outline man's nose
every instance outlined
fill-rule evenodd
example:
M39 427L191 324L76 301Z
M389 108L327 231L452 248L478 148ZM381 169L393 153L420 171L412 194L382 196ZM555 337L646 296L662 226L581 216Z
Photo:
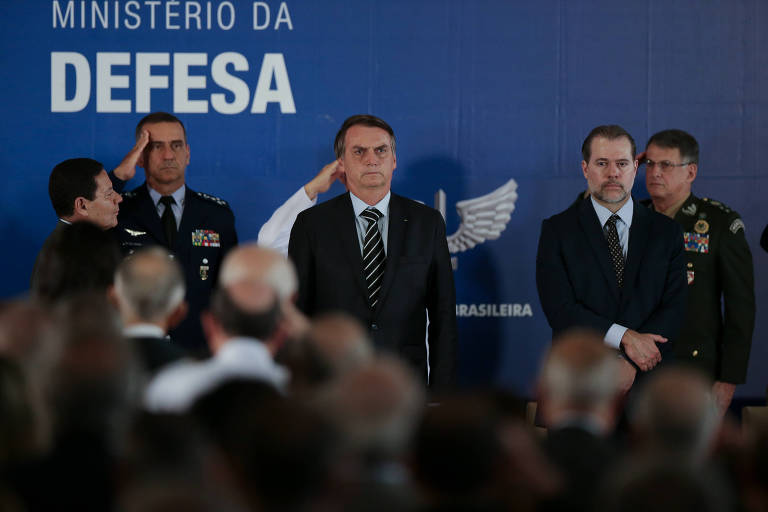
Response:
M116 204L122 203L123 199L120 193L115 193L116 197L116 201L115 199Z
M376 157L373 150L369 150L365 152L363 159L364 164L369 165L375 165L378 163Z
M170 145L167 145L163 146L163 158L168 160L176 158L175 157L175 155Z

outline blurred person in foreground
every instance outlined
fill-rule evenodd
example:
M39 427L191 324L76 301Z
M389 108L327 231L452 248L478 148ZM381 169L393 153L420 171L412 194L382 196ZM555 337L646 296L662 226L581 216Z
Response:
M296 317L285 315L283 307L291 307L285 292L291 288L290 278L292 270L289 262L279 253L252 245L244 245L232 250L222 265L220 281L211 301L210 310L204 313L202 319L212 357L201 362L181 362L167 367L154 378L146 390L145 405L149 410L159 412L185 412L204 393L231 378L248 378L265 381L281 391L286 389L290 375L285 368L274 361L274 356L296 325Z
M185 286L181 268L168 251L160 247L152 247L138 251L126 258L119 264L115 277L113 298L118 307L124 328L124 334L127 339L133 341L146 370L152 374L161 367L185 356L186 352L168 336L168 331L180 322L186 314L187 306L184 300Z
M565 478L565 488L556 501L555 510L593 510L595 496L600 481L618 456L618 448L614 443L613 435L624 397L620 386L619 373L620 361L614 352L605 345L599 334L586 330L571 330L556 339L545 358L539 374L537 390L539 408L547 433L544 448L551 460L562 472Z

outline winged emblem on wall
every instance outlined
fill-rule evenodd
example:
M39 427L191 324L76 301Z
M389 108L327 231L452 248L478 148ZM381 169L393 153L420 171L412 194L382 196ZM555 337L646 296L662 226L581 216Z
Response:
M514 179L510 179L505 184L488 194L474 198L460 201L456 203L456 208L461 220L459 227L456 232L447 237L449 252L453 254L466 251L488 240L498 239L510 220L518 196L516 191L517 185ZM443 190L438 190L435 199L437 208L445 219L445 194Z

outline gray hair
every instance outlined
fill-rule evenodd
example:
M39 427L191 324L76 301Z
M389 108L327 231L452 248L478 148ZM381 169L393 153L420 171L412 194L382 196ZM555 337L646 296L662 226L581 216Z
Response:
M156 246L141 250L126 258L119 266L115 276L115 288L120 304L120 308L144 321L153 321L167 316L179 306L184 298L185 292L185 284L182 271L180 266L165 249Z
M599 336L587 331L571 331L553 342L553 346L545 360L540 373L540 383L546 390L547 396L551 399L577 407L590 407L606 404L615 398L619 390L618 376L619 368L619 359L615 352L605 346Z

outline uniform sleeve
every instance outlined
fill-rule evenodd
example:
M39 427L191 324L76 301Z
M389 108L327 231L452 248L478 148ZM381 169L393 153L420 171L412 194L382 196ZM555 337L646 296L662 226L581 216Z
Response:
M754 283L752 255L745 237L743 223L737 215L733 213L728 220L728 225L724 226L718 260L718 269L721 279L723 292L724 318L719 374L717 380L738 384L745 382L755 320L755 306Z
M118 193L122 193L126 185L127 181L121 179L116 176L112 170L107 174L110 180L114 191Z
M303 187L302 187L294 194L274 212L270 218L261 228L259 232L257 241L258 245L271 248L280 252L285 255L288 251L291 230L299 213L312 206L316 203L316 199L312 200L308 197Z

